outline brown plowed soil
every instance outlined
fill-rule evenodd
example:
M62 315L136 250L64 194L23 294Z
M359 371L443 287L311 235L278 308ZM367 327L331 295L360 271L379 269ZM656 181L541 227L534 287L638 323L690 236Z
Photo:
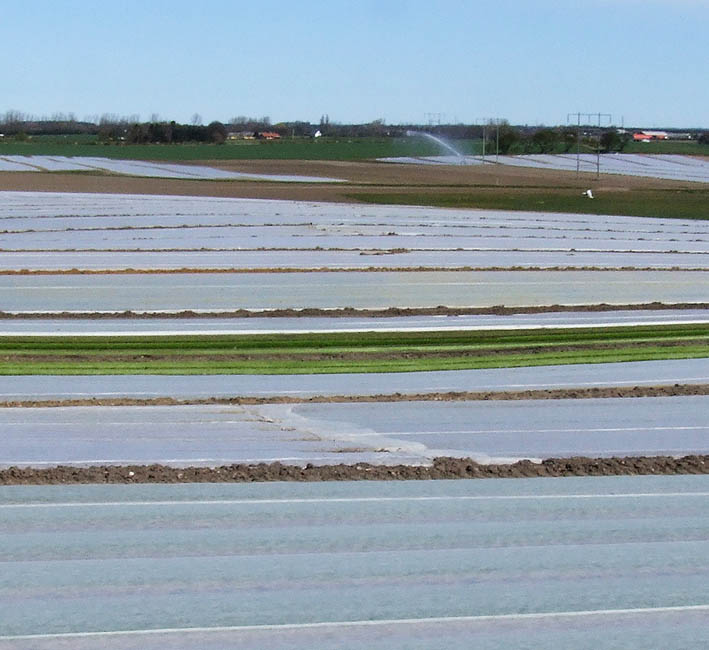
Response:
M405 308L393 307L382 309L360 309L349 307L330 309L311 308L295 309L290 308L255 311L241 309L225 312L196 312L188 310L168 313L162 312L134 312L130 311L116 312L59 312L55 313L9 312L0 311L0 319L30 320L35 319L113 319L216 318L226 318L337 317L356 317L379 318L410 316L502 315L550 313L565 312L593 312L709 309L709 303L668 303L653 302L633 304L558 305L517 307L507 307L503 305L488 307L465 307L461 308L441 306L426 308Z
M692 455L680 458L667 457L587 458L581 457L548 459L538 464L526 460L507 465L481 465L472 460L445 457L435 458L431 466L417 466L399 465L389 466L368 464L316 466L309 464L304 467L276 463L251 465L231 465L214 468L191 467L175 468L160 465L140 466L107 466L77 467L61 466L45 469L35 469L11 467L0 471L0 485L32 485L108 483L114 484L149 483L234 483L280 481L304 482L310 481L383 480L408 480L590 476L680 474L709 474L709 456Z
M366 403L428 401L465 401L569 399L617 398L665 397L678 396L709 395L709 384L676 384L670 385L619 387L600 387L565 389L547 389L512 391L480 391L438 392L405 394L401 393L370 395L326 395L307 397L281 396L263 397L214 397L199 399L179 399L168 397L146 398L93 398L83 399L0 401L0 408L34 408L102 406L159 406L182 405L254 405L320 403Z
M62 173L15 172L0 173L0 190L140 194L260 198L317 201L354 202L351 193L376 194L415 188L440 194L460 192L461 188L496 191L505 186L531 189L537 187L594 187L594 192L622 192L634 189L698 187L696 183L606 174L600 182L593 173L582 173L578 178L575 172L495 166L438 166L366 162L281 160L205 160L187 162L247 173L299 175L343 179L348 183L300 183L232 181L205 181Z

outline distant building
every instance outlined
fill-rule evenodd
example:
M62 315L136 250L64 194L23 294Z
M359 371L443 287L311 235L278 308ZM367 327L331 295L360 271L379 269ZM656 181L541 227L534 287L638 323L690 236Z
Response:
M243 131L233 132L228 132L227 139L230 140L251 140L255 139L254 131Z
M278 132L261 131L248 131L228 132L227 140L250 140L257 139L274 140L282 138Z
M633 134L634 141L647 142L658 140L669 140L669 134L664 131L641 131Z

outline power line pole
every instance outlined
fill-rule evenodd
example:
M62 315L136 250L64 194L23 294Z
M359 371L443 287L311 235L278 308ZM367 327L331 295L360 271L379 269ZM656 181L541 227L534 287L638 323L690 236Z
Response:
M477 122L482 123L483 135L483 139L482 152L483 164L485 161L486 133L486 126L494 126L496 134L495 137L495 163L499 163L499 135L500 125L504 120L501 118L478 118Z
M581 127L581 121L582 117L587 120L586 124L590 126L594 119L597 118L596 173L597 180L600 176L600 150L602 122L607 120L606 124L610 126L612 119L611 113L587 113L577 112L567 114L567 123L569 123L571 118L575 117L577 122L577 158L576 175L578 176L580 172Z

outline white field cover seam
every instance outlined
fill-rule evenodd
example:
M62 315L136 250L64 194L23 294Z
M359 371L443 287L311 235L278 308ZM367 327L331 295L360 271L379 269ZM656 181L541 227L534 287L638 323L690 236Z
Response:
M573 433L577 434L607 432L625 432L676 431L702 431L708 429L709 425L689 426L674 426L668 425L655 427L625 427L603 428L590 428L570 427L558 429L508 429L468 430L410 431L382 431L347 434L358 437L367 437L383 435L390 436L418 436L464 434L482 435L495 434L500 435L514 433L536 434L543 433ZM107 425L126 425L123 421L103 423ZM71 423L50 423L45 426L60 426ZM24 422L7 422L7 426L24 424ZM177 424L177 422L165 422L169 424ZM196 423L201 422L196 419Z
M404 332L475 331L569 329L677 325L705 325L709 319L695 319L691 320L636 321L618 323L608 322L569 324L543 324L485 325L468 325L405 327L370 327L311 329L262 329L188 330L88 331L65 331L61 332L29 331L0 331L0 337L99 337L115 336L130 337L152 336L165 337L178 335L201 336L242 335L258 334L264 335L288 333L293 334L315 334L373 332L395 333ZM35 314L42 312L24 312Z
M409 625L528 620L536 620L560 618L577 618L599 616L620 616L700 611L709 611L709 604L643 608L568 611L564 612L545 612L465 616L395 619L343 621L302 623L207 627L149 629L65 633L0 636L0 641L29 640L73 638L98 638L102 637L170 634L269 631L347 627L375 627L391 625Z
M407 502L468 501L504 500L526 500L632 498L695 497L709 497L709 492L660 492L656 493L638 493L580 494L522 495L478 495L444 496L392 497L345 497L323 498L259 499L174 500L132 501L29 503L10 503L0 504L0 509L45 508L102 507L176 506L213 505L257 505L347 503Z

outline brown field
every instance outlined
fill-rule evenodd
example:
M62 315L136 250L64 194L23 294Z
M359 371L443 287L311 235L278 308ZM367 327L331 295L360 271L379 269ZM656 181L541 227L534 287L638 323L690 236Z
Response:
M349 182L340 184L296 183L253 181L220 181L143 178L104 174L20 172L0 172L0 190L67 192L149 194L280 199L340 202L353 202L350 193L367 194L388 193L411 189L437 195L474 189L480 191L548 190L552 188L592 188L596 191L617 192L645 189L697 188L697 183L615 175L606 175L597 180L595 174L583 173L579 177L573 172L493 166L433 166L371 162L274 160L206 161L195 163L238 172L319 176L342 179Z

